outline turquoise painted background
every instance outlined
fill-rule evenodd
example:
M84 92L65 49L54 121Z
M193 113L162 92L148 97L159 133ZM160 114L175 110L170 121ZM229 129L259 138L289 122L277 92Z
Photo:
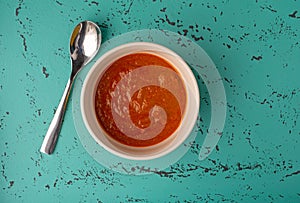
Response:
M295 0L285 1L242 1L234 0L212 1L168 1L164 0L100 1L77 1L58 0L41 2L32 0L10 1L0 0L0 157L0 202L256 202L300 202L300 165L299 161L300 121L300 2ZM182 159L165 170L167 175L154 174L145 176L132 176L116 173L101 166L85 151L80 142L73 123L71 104L68 106L64 123L55 153L49 157L40 153L39 149L63 90L70 72L69 49L69 36L76 24L85 19L94 21L102 28L103 42L125 32L148 28L169 30L186 36L205 49L215 63L223 79L228 103L226 125L221 139L213 153L203 161L197 160L200 146L194 145ZM203 113L208 112L208 95L204 87L200 87L202 94L201 104ZM203 129L208 124L203 121ZM202 139L200 134L196 139Z

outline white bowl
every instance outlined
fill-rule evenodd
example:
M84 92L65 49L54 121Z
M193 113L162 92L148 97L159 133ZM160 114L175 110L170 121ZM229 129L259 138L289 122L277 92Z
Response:
M134 160L148 160L161 157L171 152L181 145L189 135L194 126L195 122L196 122L199 110L199 89L195 78L191 70L184 60L174 52L163 46L157 44L145 42L134 42L119 46L109 51L100 57L87 74L82 88L80 105L84 123L92 137L96 140L95 141L105 149L115 155L124 158ZM118 59L126 55L140 52L154 54L170 62L180 75L185 86L187 99L186 102L185 111L182 116L182 120L176 131L168 138L158 144L148 147L133 147L121 144L109 137L99 124L96 115L94 102L96 89L102 74L109 66L111 64Z

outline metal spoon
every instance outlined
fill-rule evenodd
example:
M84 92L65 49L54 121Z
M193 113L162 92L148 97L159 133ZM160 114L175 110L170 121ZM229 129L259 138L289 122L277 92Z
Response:
M101 32L99 27L95 23L88 21L83 21L76 26L74 30L70 39L70 53L72 68L71 74L63 94L52 121L47 132L42 145L40 151L47 154L51 154L54 150L59 133L62 125L63 119L67 104L70 91L72 87L73 82L77 74L85 65L91 61L98 51L100 47L101 41Z

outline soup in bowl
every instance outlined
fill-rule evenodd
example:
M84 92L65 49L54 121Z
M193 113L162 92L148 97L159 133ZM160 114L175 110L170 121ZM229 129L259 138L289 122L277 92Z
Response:
M199 108L199 90L194 76L191 70L181 57L166 47L157 44L144 42L135 42L119 46L109 51L99 58L89 72L84 82L81 97L81 110L84 122L88 130L97 143L110 152L120 157L135 160L148 160L161 157L171 152L183 143L190 133L197 119Z

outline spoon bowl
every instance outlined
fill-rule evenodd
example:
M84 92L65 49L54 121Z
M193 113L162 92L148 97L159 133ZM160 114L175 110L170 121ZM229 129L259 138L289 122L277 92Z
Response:
M97 53L100 47L101 41L101 31L99 27L94 23L90 21L83 21L77 25L74 29L70 39L70 55L72 68L70 76L59 104L46 134L40 150L42 153L51 154L53 153L62 124L68 100L69 95L72 87L73 82L76 76L81 69L92 60Z

